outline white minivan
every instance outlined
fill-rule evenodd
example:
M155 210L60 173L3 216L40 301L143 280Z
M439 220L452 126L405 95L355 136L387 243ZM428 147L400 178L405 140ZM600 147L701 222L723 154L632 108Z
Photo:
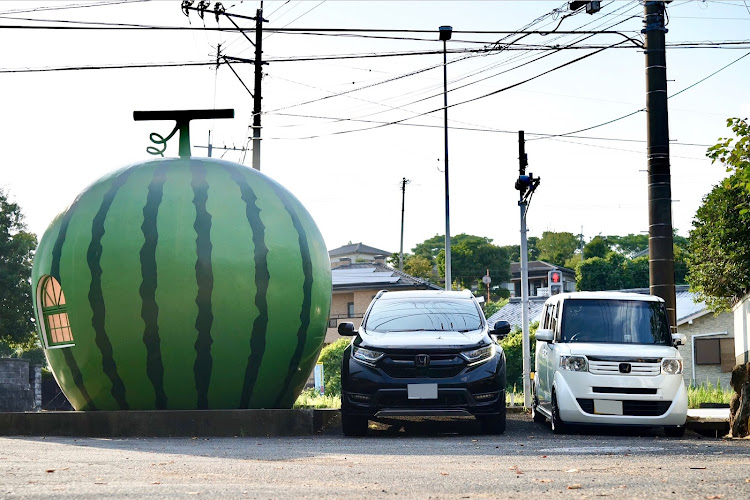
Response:
M685 335L671 334L663 298L635 293L607 292L577 292L559 294L549 298L545 303L536 337L536 351L532 411L534 421L543 422L549 418L554 433L566 432L566 424L594 424L656 426L663 427L666 435L676 437L684 434L688 401L682 374L683 363L677 347L685 343Z

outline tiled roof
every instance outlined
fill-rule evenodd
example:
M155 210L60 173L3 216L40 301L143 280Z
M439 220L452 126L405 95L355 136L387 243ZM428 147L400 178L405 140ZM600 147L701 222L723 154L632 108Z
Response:
M676 304L677 322L678 326L690 320L709 313L704 302L694 302L695 293L690 292L687 285L678 285L676 288ZM522 310L520 298L511 298L509 303L487 319L490 324L500 320L508 321L512 327L519 326L520 328L522 320L521 316ZM529 297L529 323L540 320L543 304L547 297ZM640 288L638 289L618 290L622 292L632 292L644 294L649 294L649 288Z
M341 290L362 289L441 289L441 287L429 282L383 265L371 263L357 263L349 265L337 267L332 270L333 291Z
M329 251L329 256L333 257L341 255L358 254L379 255L390 256L392 252L390 252L372 247L364 244L360 242L360 243L351 244L340 247Z

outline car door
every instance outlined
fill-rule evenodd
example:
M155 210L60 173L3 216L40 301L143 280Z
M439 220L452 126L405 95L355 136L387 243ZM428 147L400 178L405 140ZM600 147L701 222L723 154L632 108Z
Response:
M535 375L537 379L535 387L537 392L537 398L540 404L544 405L549 399L548 373L549 371L549 347L548 342L539 341L536 346L535 362L537 371ZM551 324L551 313L554 307L554 304L547 304L544 309L541 326L542 328L549 329Z

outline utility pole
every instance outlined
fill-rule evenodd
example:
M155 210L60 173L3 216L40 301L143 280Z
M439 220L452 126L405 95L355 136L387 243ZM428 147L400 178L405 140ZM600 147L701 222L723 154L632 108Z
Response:
M676 333L676 297L675 293L673 236L671 205L671 182L669 144L665 39L665 1L646 1L644 6L645 14L644 23L646 66L647 92L646 103L648 134L647 142L648 170L649 235L649 261L650 293L660 297L665 301L672 332Z
M530 342L528 308L528 256L526 218L528 201L540 182L540 178L534 178L532 173L526 176L527 156L525 150L525 140L523 131L519 131L518 139L519 143L519 177L514 187L520 192L518 205L520 210L521 243L520 247L521 267L522 324L522 330L523 334L522 341L523 380L524 396L524 407L528 409L531 405L530 368Z
M268 21L263 19L262 14L263 9L261 1L261 8L257 9L255 19L256 23L255 32L256 36L255 49L255 75L253 99L253 144L252 167L260 172L261 127L261 104L262 68L263 64L262 59L262 23Z
M402 198L401 228L400 248L399 261L399 271L403 271L403 247L404 225L404 220L405 198L405 190L406 186L410 181L404 177L401 182Z

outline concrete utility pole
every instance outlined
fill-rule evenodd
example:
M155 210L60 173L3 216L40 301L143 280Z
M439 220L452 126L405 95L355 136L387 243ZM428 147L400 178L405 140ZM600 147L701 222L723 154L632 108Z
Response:
M520 245L521 261L521 277L522 317L522 359L523 377L524 407L528 409L531 405L530 382L530 340L528 310L528 258L527 239L526 216L527 202L525 196L525 190L521 190L519 199L520 215L521 243ZM524 131L519 131L518 142L519 140L519 179L525 176L525 170L528 163L525 151L525 146Z
M439 26L439 38L443 43L444 62L443 66L444 72L444 129L445 179L445 222L446 226L445 243L445 290L452 290L451 259L451 254L449 204L449 175L448 152L448 113L447 90L447 41L451 39L452 33L452 26Z
M648 132L647 146L648 156L649 240L649 259L650 293L664 299L669 317L672 332L676 333L676 297L675 292L671 186L668 120L666 60L665 47L665 1L646 1L644 23L646 67L647 91L646 105Z
M261 8L256 10L256 25L255 30L256 34L255 51L255 72L253 102L253 144L252 167L260 172L261 126L261 104L262 68L263 64L262 59L262 25L264 21L268 22L262 18L262 2Z
M401 230L400 248L399 261L399 271L403 271L403 247L404 225L405 196L405 190L406 186L410 181L404 177L401 182L402 198Z

